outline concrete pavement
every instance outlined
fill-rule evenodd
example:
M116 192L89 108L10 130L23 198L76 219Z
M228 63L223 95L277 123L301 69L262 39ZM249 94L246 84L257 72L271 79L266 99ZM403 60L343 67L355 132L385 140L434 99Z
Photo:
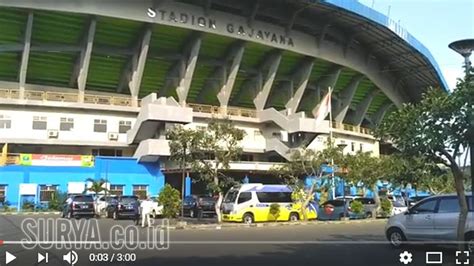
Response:
M135 249L123 248L102 250L94 248L85 250L81 245L71 247L80 255L77 265L141 265L299 265L348 265L352 266L363 265L405 265L399 262L399 253L403 251L391 248L385 240L384 231L385 220L377 220L372 222L360 223L309 223L304 225L253 227L223 227L219 230L206 230L194 229L166 231L166 250L150 249ZM110 236L110 229L117 225L126 228L136 229L137 235L127 239L147 242L148 229L136 228L131 221L124 220L116 221L109 219L89 220L89 224L96 225L99 229L95 233L83 226L87 220L79 220L65 221L75 227L76 240L98 240L97 236L92 237L93 234L99 234L101 243L112 242L123 236ZM0 265L4 265L5 250L18 257L10 265L35 265L37 258L37 252L49 253L49 265L68 265L63 261L63 257L70 249L57 249L57 247L36 248L32 250L25 250L20 244L5 244L0 247ZM22 232L21 222L28 218L23 216L0 216L0 239L6 241L15 241L31 236L31 232ZM445 251L444 265L454 265L454 249L441 247L409 246L405 250L413 253L413 262L406 265L425 265L425 251ZM30 227L31 231L38 232L37 236L44 240L52 240L61 225L53 224L53 228L44 231L42 226ZM41 218L56 218L49 221L56 221L57 216L32 216L32 220L37 221ZM134 261L124 262L134 256Z

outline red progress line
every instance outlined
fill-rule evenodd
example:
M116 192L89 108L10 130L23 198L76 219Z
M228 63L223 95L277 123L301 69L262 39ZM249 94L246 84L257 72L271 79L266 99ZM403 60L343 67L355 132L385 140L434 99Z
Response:
M0 246L4 244L4 241L2 240L0 240Z

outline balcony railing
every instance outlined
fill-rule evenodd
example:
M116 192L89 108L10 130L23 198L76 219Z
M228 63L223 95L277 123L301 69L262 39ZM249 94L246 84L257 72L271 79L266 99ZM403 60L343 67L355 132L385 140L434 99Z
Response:
M252 109L244 108L232 107L228 107L226 111L224 110L226 109L216 106L202 104L190 103L187 105L192 108L194 113L195 112L202 113L226 115L237 116L256 118L256 111Z
M41 91L25 90L25 100L48 101L62 102L77 103L79 99L79 93L61 92L45 91ZM84 94L84 103L102 105L126 106L131 107L132 105L132 100L130 97L114 96L102 95L88 94ZM19 90L13 89L0 89L0 98L13 99L19 99Z
M348 124L333 122L332 124L332 128L347 131L354 132L362 134L371 135L372 133L372 131L370 129L358 126Z

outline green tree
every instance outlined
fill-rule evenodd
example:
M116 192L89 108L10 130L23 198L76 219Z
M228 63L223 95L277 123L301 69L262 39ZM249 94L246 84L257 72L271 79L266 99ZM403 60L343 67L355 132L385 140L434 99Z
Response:
M335 147L329 143L327 143L327 147L321 151L316 151L312 149L304 148L293 150L289 161L281 165L272 167L271 172L283 179L285 183L292 187L294 192L292 196L293 200L298 203L301 208L301 212L304 220L307 220L307 207L311 200L313 200L314 194L318 189L324 190L327 188L317 188L316 182L312 182L310 187L306 189L302 179L306 177L312 177L329 178L329 175L323 176L321 169L322 164L328 164L333 163L334 165L345 166L345 158L340 148Z
M376 157L367 152L359 152L354 155L347 155L346 163L348 169L346 179L354 183L362 182L364 185L372 190L374 195L375 207L372 211L372 217L374 220L377 216L377 213L380 211L381 203L380 197L378 191L377 183L381 180L392 181L396 172L394 170L394 159L390 156L384 156Z
M185 190L185 185L186 171L190 161L192 160L190 150L197 138L195 138L196 130L184 128L182 125L178 125L167 131L167 139L169 139L170 155L170 160L178 163L181 169L182 176L181 197L184 202ZM183 218L184 214L183 206L181 206L181 215Z
M166 184L162 189L159 194L158 199L158 203L163 206L162 216L165 218L176 218L181 208L182 203L179 191L171 186L170 184Z
M451 169L461 210L458 222L458 240L463 242L468 209L465 194L464 181L465 177L457 161L473 141L473 135L468 132L473 132L474 100L474 76L472 72L467 74L465 80L459 80L455 90L449 94L437 89L431 89L424 95L419 103L408 103L398 110L388 115L376 131L376 136L383 140L390 140L403 155L410 156L424 156L436 163L442 163ZM464 249L464 244L459 246Z
M221 217L220 208L223 198L223 192L231 186L237 183L231 176L226 174L230 168L230 163L239 159L242 152L242 149L240 145L245 133L243 130L236 128L230 120L223 120L211 119L206 130L196 130L193 135L193 139L190 149L192 160L191 164L193 172L198 173L197 179L206 183L209 190L219 197L215 207L219 224L222 219Z

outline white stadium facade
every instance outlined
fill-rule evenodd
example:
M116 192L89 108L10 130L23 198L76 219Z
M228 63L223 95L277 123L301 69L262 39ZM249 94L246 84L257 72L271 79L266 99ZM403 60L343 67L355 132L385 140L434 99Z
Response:
M246 132L241 160L231 165L232 170L243 175L251 172L264 174L274 163L288 160L288 150L308 143L311 148L322 149L332 128L336 144L343 144L345 152L370 151L377 155L382 149L370 132L387 114L407 102L417 102L428 87L447 87L437 64L427 49L404 29L385 16L355 1L343 0L109 0L40 1L26 0L0 0L0 143L8 143L8 154L57 154L132 157L139 162L160 162L165 170L169 150L166 129L178 123L192 128L205 127L211 118L228 118ZM314 114L327 89L332 87L332 122L328 118L322 123L315 123Z

